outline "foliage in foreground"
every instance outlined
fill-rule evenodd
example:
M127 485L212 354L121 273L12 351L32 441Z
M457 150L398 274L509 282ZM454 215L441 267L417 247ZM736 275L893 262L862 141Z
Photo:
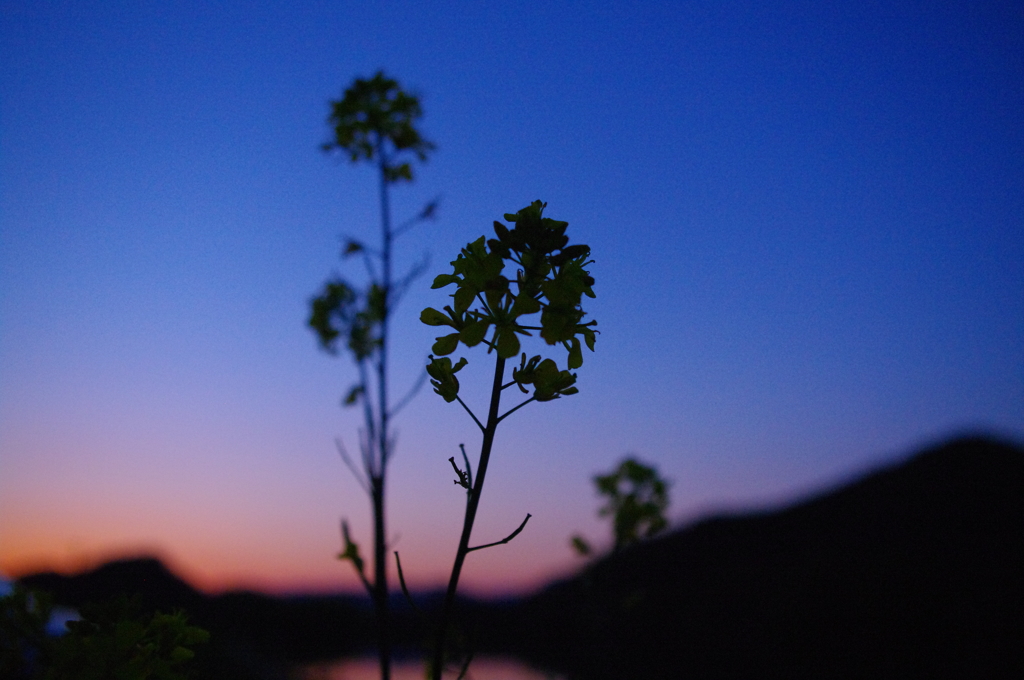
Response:
M68 633L60 636L49 636L47 627L52 611L52 598L42 593L30 592L16 585L14 591L0 600L0 677L7 680L186 680L190 677L186 664L195 657L194 646L208 641L209 635L204 629L187 625L187 617L183 612L142 614L137 601L122 597L107 603L82 606L80 620L67 622Z

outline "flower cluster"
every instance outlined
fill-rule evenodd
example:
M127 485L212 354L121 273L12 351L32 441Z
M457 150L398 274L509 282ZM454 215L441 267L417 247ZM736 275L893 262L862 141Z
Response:
M543 217L544 203L536 201L514 214L506 214L505 219L514 225L510 228L500 222L494 221L495 238L487 239L483 236L467 245L452 263L454 273L438 275L431 286L436 289L456 284L452 305L445 306L443 312L427 307L421 314L421 321L432 326L449 326L454 332L438 337L432 348L431 362L427 367L434 390L450 403L458 397L459 383L455 375L468 362L462 357L455 364L446 356L455 352L460 342L470 348L483 343L503 360L521 353L521 336L532 336L535 331L549 345L562 345L568 352L567 369L559 369L555 361L537 355L529 359L522 353L520 366L513 369L513 381L525 394L532 385L534 400L545 401L576 393L576 374L569 372L583 364L581 339L593 352L596 333L594 320L584 322L585 313L581 306L582 295L593 298L594 279L588 273L590 247L581 244L569 245L565 233L568 223ZM525 321L538 315L540 325L529 325ZM515 269L514 280L505 275L508 269Z

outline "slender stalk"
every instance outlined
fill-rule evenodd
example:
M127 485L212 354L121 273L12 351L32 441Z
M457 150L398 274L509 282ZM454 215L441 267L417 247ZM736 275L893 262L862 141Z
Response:
M469 493L465 512L463 528L439 620L433 664L431 671L433 680L441 680L443 669L447 630L464 561L470 549L469 544L485 478L498 422L501 391L505 365L505 359L497 356L487 423L483 430L483 438L476 477Z
M386 474L393 444L390 418L409 401L421 382L391 410L388 387L390 315L411 280L418 276L422 267L415 267L397 283L393 278L393 244L398 234L434 214L437 201L429 203L418 216L393 229L389 199L390 184L413 179L410 163L394 164L394 160L408 152L423 162L434 145L421 137L413 124L422 114L418 99L403 92L396 81L386 77L382 71L369 79L356 79L340 101L332 101L328 124L334 129L333 139L321 146L326 152L341 151L353 162L372 161L380 175L381 249L368 248L357 240L348 241L342 257L361 253L370 281L364 296L340 279L327 284L324 293L313 300L309 325L319 334L321 345L332 353L346 336L359 370L360 382L344 403L362 401L365 429L360 431L363 472L355 475L370 497L373 516L373 570L369 579L363 573L364 563L357 546L346 534L344 559L353 560L375 606L382 680L389 680L392 638L387 565ZM353 467L342 446L338 448L347 465Z
M384 560L385 543L384 506L384 478L382 474L373 479L372 497L375 531L375 577L373 596L377 617L377 633L381 676L382 680L390 680L390 617L386 566Z
M375 544L374 565L375 569L374 592L375 607L377 612L378 644L381 675L382 680L390 680L391 635L386 550L385 501L385 473L388 455L387 350L389 306L389 296L391 285L391 268L392 238L388 195L387 160L383 138L378 134L377 149L380 167L382 230L382 304L379 360L377 365L378 379L379 417L378 440L376 444L378 456L376 473L373 482L373 505Z

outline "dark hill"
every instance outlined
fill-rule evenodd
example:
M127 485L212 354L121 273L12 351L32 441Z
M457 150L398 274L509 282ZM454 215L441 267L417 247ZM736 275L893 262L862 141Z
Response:
M561 669L574 678L825 678L1024 677L1024 451L1012 445L981 438L955 440L824 495L776 512L710 519L596 562L575 578L552 585L519 606L500 629L507 648L542 665Z
M170 572L159 560L152 558L114 560L93 570L72 576L67 576L50 572L31 575L18 580L27 587L50 592L60 603L77 608L85 603L108 600L121 594L137 595L142 598L144 607L167 610L181 608L191 611L203 611L208 605L210 599Z

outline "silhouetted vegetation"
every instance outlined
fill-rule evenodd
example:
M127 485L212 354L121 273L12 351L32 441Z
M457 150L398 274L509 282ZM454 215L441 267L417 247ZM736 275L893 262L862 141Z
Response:
M50 661L52 641L47 631L47 626L52 610L52 596L42 592L33 592L16 583L11 593L0 598L0 678L7 680L30 680L40 677Z
M529 513L516 530L502 540L475 546L469 546L497 427L503 420L531 402L545 402L578 392L574 372L583 362L581 339L593 351L596 321L584 322L585 314L580 304L583 295L593 298L593 279L588 272L590 249L587 245L569 245L565 233L568 223L543 217L544 203L537 201L513 214L504 214L513 227L494 221L495 239L482 237L468 244L451 264L454 272L437 276L431 288L442 288L454 284L453 303L441 311L427 307L420 316L427 325L451 328L454 332L436 338L427 368L434 391L449 403L457 401L481 430L482 440L475 477L464 447L460 447L465 470L460 469L453 456L449 460L457 476L454 482L466 490L467 499L461 536L439 618L430 675L435 680L440 680L446 661L455 657L461 664L460 678L465 675L473 650L460 660L446 643L453 635L449 628L462 567L469 552L508 543L527 525ZM456 352L460 344L470 349L482 344L496 357L488 412L482 421L459 396L460 384L456 374L469 363L462 357L455 364L446 356ZM519 367L511 370L511 380L505 383L506 361L521 353L521 337L536 334L549 346L561 346L568 352L567 369L560 369L554 359L522 353ZM500 407L501 393L512 386L530 397L501 414ZM512 279L505 275L506 267L516 270Z
M378 72L372 79L356 79L342 99L332 102L328 120L335 137L323 146L325 152L341 151L354 163L364 161L376 163L380 182L381 220L381 248L371 248L359 240L349 237L342 250L342 258L361 256L370 282L362 289L337 276L326 283L321 294L312 300L308 324L316 333L322 348L333 354L344 348L352 357L358 369L358 380L343 400L344 406L362 406L365 426L359 437L361 467L353 463L340 439L337 443L339 453L371 500L374 526L374 561L372 582L366 577L364 560L346 522L342 521L343 550L338 558L351 561L374 603L377 616L378 647L383 680L390 677L390 647L389 594L386 548L386 474L394 443L391 419L417 390L422 381L414 386L406 397L393 404L389 398L388 346L390 316L410 283L423 271L421 264L396 281L393 275L393 244L396 237L416 223L433 217L438 202L429 203L418 216L394 229L391 222L389 190L392 185L414 179L410 156L424 162L434 145L423 137L413 124L423 114L418 99L402 90L397 82Z
M8 680L189 680L190 663L196 655L192 648L210 639L207 631L187 624L187 616L180 609L170 614L159 612L143 613L138 595L131 599L123 594L114 599L80 605L79 618L66 622L67 632L59 636L49 634L47 627L52 611L52 597L45 592L31 592L18 585L9 596L0 599L0 677Z
M667 528L668 524L665 514L669 505L668 489L669 483L660 476L655 468L631 457L623 460L615 470L606 475L597 475L592 479L599 494L608 499L598 512L598 516L611 518L613 541L613 551L617 551L642 539L652 537ZM571 545L580 555L590 555L593 551L588 541L580 535L571 537Z

